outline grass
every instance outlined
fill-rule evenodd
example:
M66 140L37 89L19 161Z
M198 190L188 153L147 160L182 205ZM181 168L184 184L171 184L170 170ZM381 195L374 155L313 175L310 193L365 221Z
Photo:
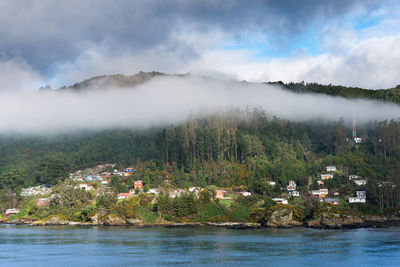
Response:
M220 203L227 208L229 208L232 204L232 200L230 199L222 199L221 198Z

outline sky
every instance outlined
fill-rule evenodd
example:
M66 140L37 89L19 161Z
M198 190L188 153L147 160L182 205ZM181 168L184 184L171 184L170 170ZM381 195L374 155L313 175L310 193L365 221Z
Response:
M116 74L130 75L142 71L159 71L167 73L189 73L212 76L221 79L257 82L268 81L296 82L300 81L361 87L370 89L391 88L400 83L400 0L301 0L246 0L195 0L191 1L175 0L166 1L148 0L138 1L124 0L73 0L63 1L1 0L0 7L0 91L34 90L48 84L55 88L81 81L97 75Z

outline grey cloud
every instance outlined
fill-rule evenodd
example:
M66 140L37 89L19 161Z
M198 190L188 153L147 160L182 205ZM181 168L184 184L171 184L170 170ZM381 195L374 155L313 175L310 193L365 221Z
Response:
M55 72L57 63L73 62L82 52L94 46L101 45L107 48L103 52L112 56L116 53L139 53L150 50L154 47L169 42L173 34L179 33L180 29L189 26L200 33L218 29L240 38L242 31L250 29L263 31L272 38L287 39L282 37L294 34L315 20L323 20L343 15L359 5L372 7L376 1L344 0L331 1L325 0L291 1L287 0L279 1L270 0L260 1L253 0L247 1L232 0L222 1L207 0L191 1L174 0L170 1L157 1L153 0L139 1L122 0L118 1L94 0L82 1L78 0L60 1L45 0L37 1L22 0L20 1L6 0L0 2L0 54L6 57L20 57L33 67L50 76ZM187 46L182 57L196 57L196 51ZM172 42L169 49L181 49L185 45Z

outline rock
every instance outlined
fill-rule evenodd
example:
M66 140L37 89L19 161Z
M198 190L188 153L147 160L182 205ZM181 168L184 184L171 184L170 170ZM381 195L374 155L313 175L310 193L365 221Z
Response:
M64 218L57 216L52 216L51 218L47 219L46 218L45 224L48 225L68 225L69 223L69 221Z
M109 215L104 223L106 225L126 225L126 221L121 218L117 216L113 215Z
M126 218L126 223L132 225L143 225L143 221L139 219L135 218L128 218L127 220Z
M279 205L272 213L268 220L267 225L267 226L272 227L287 227L302 226L303 222L294 219L293 213L293 209L287 206L283 205Z

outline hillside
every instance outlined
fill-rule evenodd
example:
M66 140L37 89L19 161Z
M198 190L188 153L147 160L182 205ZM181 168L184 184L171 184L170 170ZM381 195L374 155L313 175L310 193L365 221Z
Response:
M320 225L315 219L319 216L324 220L334 211L334 216L367 215L394 215L399 213L400 187L400 176L398 169L400 162L400 121L396 120L366 123L358 125L358 136L363 141L354 143L351 127L340 119L334 122L312 121L297 122L268 116L261 108L242 110L236 107L221 113L202 115L192 115L180 123L137 130L128 128L78 132L47 137L22 136L0 136L0 209L4 211L14 205L24 210L17 218L44 219L57 213L71 220L90 221L94 215L121 216L127 220L132 217L150 222L179 221L224 222L229 221L281 225L276 216L289 212L295 226L308 222L313 225ZM85 90L89 88L113 88L116 84L121 87L128 87L148 81L161 73L141 73L131 76L103 76L94 78L61 90ZM50 201L50 206L42 209L32 202L37 196L26 197L20 193L35 190L30 186L51 185L53 192L59 192ZM296 84L282 85L288 89L301 92L326 93L327 86ZM379 95L367 90L338 87L337 91L329 94L351 97L355 90L360 90L361 97L379 99ZM86 180L98 166L113 166L116 171L108 170L104 176L108 185L100 185L98 181ZM156 196L147 194L149 189L170 195L185 192L181 197L172 199L164 195ZM195 196L188 191L193 187L200 188L203 194ZM326 177L326 166L333 166L338 170ZM116 196L124 197L131 193L131 200L117 200ZM126 176L122 170L130 166L134 170ZM350 174L360 178L359 185L350 179ZM140 181L143 187L138 190L133 184ZM355 197L356 192L360 192L365 198ZM351 199L365 202L352 204ZM287 206L276 206L277 201ZM223 192L230 195L224 200ZM222 194L222 200L217 199L218 194Z

